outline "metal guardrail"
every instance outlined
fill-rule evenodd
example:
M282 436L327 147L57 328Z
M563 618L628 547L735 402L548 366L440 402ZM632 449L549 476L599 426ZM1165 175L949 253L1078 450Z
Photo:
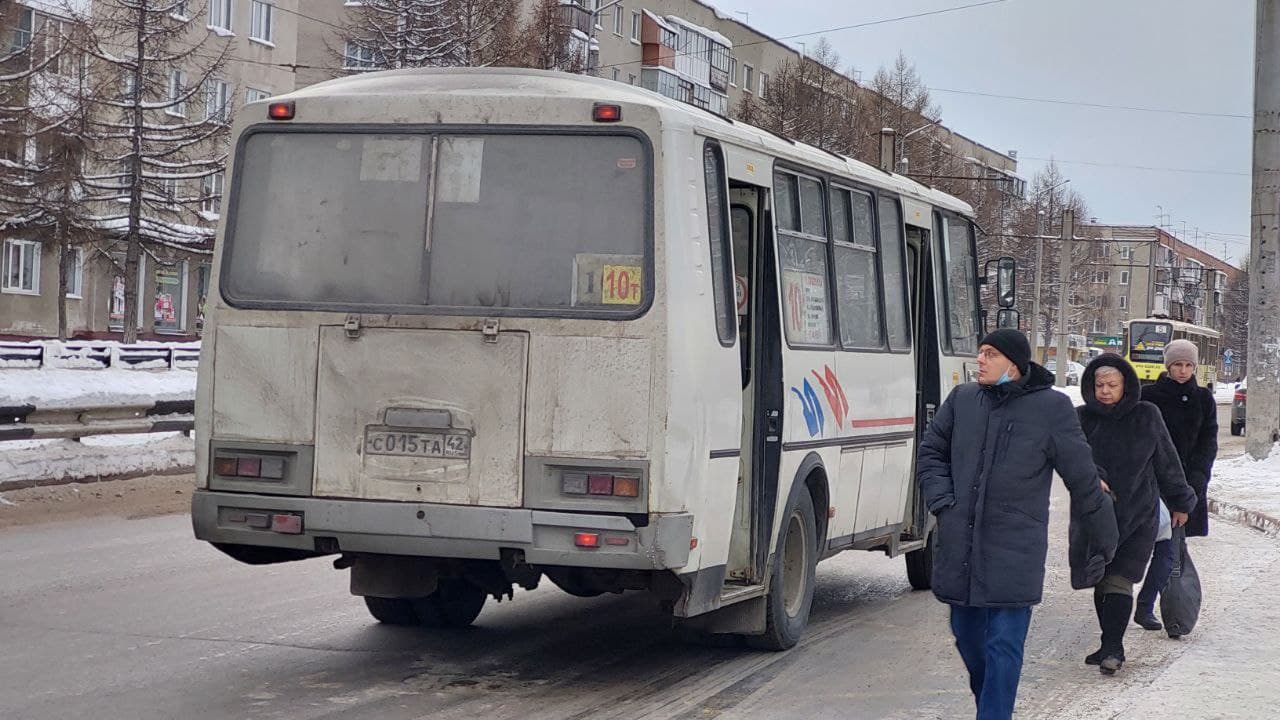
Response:
M178 432L189 434L194 430L194 400L176 400L130 405L40 408L32 405L0 407L0 441L44 439L79 439L86 436L143 433Z
M0 359L5 367L35 369L46 367L69 367L95 369L114 367L134 369L196 368L200 355L199 343L145 344L129 345L89 341L70 341L66 342L0 342Z

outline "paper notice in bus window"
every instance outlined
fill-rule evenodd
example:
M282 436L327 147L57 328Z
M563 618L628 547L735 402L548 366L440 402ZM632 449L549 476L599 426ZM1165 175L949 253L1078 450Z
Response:
M423 141L421 137L405 136L401 137L373 136L364 139L362 148L360 178L361 182L401 182L418 183L421 176Z
M461 137L446 137L441 139L439 150L437 188L437 202L478 204L480 198L485 142L483 138Z
M783 271L783 288L786 301L786 326L788 337L799 342L814 344L826 344L829 340L828 310L825 276L815 273Z
M643 301L643 257L638 255L626 255L581 253L575 256L573 264L573 282L572 305L576 307L587 305L640 305Z

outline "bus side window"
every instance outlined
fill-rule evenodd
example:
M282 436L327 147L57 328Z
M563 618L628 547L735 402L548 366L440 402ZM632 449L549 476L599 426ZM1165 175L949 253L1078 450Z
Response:
M788 344L827 347L832 345L830 289L828 283L828 259L825 196L820 180L778 170L774 176L777 239L784 318L783 326Z
M729 222L728 189L723 157L718 144L708 141L704 147L704 173L706 189L708 236L717 334L722 345L731 347L736 338L737 320L732 262L733 258Z
M881 196L878 202L879 216L880 248L884 282L885 306L885 315L890 350L905 351L912 349L912 337L907 309L911 306L908 300L904 266L904 236L901 212L897 198Z

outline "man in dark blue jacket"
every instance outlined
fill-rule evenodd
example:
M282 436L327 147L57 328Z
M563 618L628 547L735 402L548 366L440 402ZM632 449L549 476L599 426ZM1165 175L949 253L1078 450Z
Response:
M1018 330L999 329L983 339L978 353L979 381L957 387L939 409L920 446L917 468L919 483L929 510L937 516L933 585L936 598L951 606L951 624L957 647L968 670L980 720L1012 717L1032 606L1041 602L1045 572L1051 483L1054 470L1062 476L1072 498L1073 512L1092 537L1110 538L1107 560L1114 553L1115 518L1103 504L1102 485L1070 399L1052 390L1054 378L1046 369L1032 362L1028 341Z

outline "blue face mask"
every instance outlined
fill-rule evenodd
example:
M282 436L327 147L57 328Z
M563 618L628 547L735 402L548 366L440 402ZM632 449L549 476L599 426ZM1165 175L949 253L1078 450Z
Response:
M1001 385L1013 381L1009 374L1009 369L1006 369L1002 375L998 378L995 384L997 385Z

